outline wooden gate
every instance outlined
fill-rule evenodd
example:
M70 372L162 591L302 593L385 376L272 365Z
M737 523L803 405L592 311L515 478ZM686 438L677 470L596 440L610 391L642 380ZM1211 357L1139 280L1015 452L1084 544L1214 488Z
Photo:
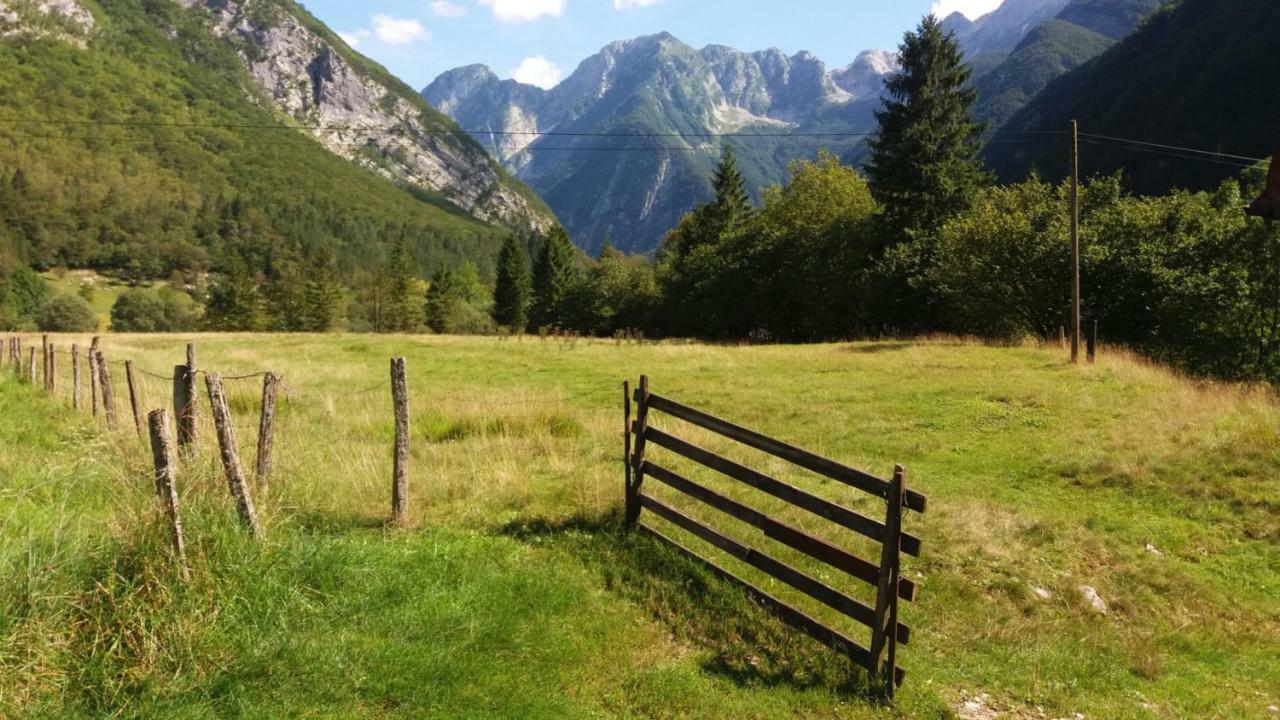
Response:
M626 529L637 528L705 564L717 575L741 587L781 620L849 658L882 682L885 695L891 701L906 672L897 665L896 646L910 643L910 627L898 621L898 599L914 601L918 588L911 580L900 577L900 554L920 556L921 539L902 530L902 517L907 509L923 513L927 497L906 488L906 472L900 465L888 481L745 428L649 391L648 376L642 376L634 395L628 383L624 384L626 495ZM655 413L665 414L885 500L887 507L883 523L685 441L654 426ZM880 558L874 563L691 480L655 462L648 454L651 445L696 463L881 544ZM744 543L642 490L647 477L761 531L767 538L806 555L877 589L872 607L831 586ZM659 530L656 523L641 523L641 513L646 511L871 629L869 645L865 646L692 551ZM631 402L636 402L634 421Z

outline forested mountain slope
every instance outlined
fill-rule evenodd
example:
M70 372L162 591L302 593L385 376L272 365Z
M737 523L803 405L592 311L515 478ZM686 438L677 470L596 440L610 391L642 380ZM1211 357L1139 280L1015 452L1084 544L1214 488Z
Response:
M6 262L103 268L152 277L217 268L230 247L263 269L274 253L331 245L346 268L360 267L383 255L383 244L404 232L424 265L455 265L468 258L487 268L507 227L547 226L552 216L529 190L510 177L450 121L377 66L349 49L291 0L255 0L181 4L166 0L0 0L0 255Z
M1280 46L1274 39L1280 32L1280 3L1251 0L1181 0L1157 12L1134 33L1101 56L1056 81L1003 126L1009 132L1066 128L1070 119L1079 119L1082 132L1261 158L1270 154L1280 139L1280 93ZM1087 135L1082 146L1081 171L1087 175L1123 171L1131 187L1142 193L1161 193L1173 188L1206 189L1239 172L1239 166L1180 158L1176 151L1141 146L1129 148L1095 145ZM1039 143L993 144L984 151L986 160L1004 180L1017 180L1036 168L1050 179L1065 175L1069 157L1062 139L1050 137Z

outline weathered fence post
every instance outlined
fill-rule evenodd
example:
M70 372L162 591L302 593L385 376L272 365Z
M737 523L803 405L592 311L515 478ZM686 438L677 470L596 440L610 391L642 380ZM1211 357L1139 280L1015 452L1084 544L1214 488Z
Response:
M870 652L872 668L881 668L885 695L888 700L893 701L896 688L896 672L897 620L900 572L901 526L905 494L906 470L900 465L895 467L894 477L889 486L880 566L878 587ZM881 666L882 655L887 655L885 662Z
M260 488L265 490L268 486L272 465L272 455L274 435L274 426L279 379L275 373L269 372L264 377L263 393L260 414L259 437L257 449L256 480Z
M149 430L155 470L156 490L163 509L169 522L172 546L184 581L189 580L189 573L186 561L184 539L180 518L173 445L168 426L168 412L162 408L148 414Z
M228 406L223 387L221 376L215 373L207 373L206 381L222 462L231 492L242 520L253 537L261 535L261 527L253 505L249 489L244 477L238 454L238 447Z
M1089 364L1095 364L1098 346L1098 333L1099 325L1097 320L1095 319L1092 324L1087 346L1087 356Z
M626 497L624 530L629 531L637 525L641 509L639 494L644 475L644 457L646 446L645 432L647 428L649 405L649 381L647 375L641 375L637 395L638 406L635 427L635 441L631 469L632 476Z
M197 448L198 430L197 425L198 393L196 385L197 370L195 356L195 347L193 343L187 343L187 364L174 367L173 391L179 453L184 458L193 455Z
M81 410L81 384L80 355L79 346L73 342L71 350L72 362L72 392L73 408L77 410Z
M48 334L42 334L42 355L41 362L43 385L44 389L48 392L50 385L49 353L50 347Z
M88 359L90 382L90 390L92 410L92 416L96 418L99 413L99 379L98 368L99 358L96 350L91 346L88 352Z
M37 381L37 374L35 354L36 350L33 346L29 349L28 372L28 383L34 386Z
M408 468L410 457L409 438L410 420L405 358L392 358L391 363L391 387L394 405L395 423L395 437L392 494L392 511L393 521L399 524L407 523Z
M48 346L47 355L46 368L47 372L46 379L46 389L51 394L56 394L57 388L56 348L53 343Z
M125 361L126 376L130 399L131 408L133 413L138 434L142 436L144 432L144 421L141 406L140 388L137 381L134 363L131 359Z
M103 408L109 429L115 429L117 425L117 419L115 398L110 376L109 363L106 357L99 353L97 353L97 362L99 377L99 383L101 391Z
M630 382L625 380L623 384L624 406L624 454L623 458L624 468L624 497L627 504L626 509L629 513L630 507L632 476L631 461L631 402ZM629 527L624 524L624 532Z

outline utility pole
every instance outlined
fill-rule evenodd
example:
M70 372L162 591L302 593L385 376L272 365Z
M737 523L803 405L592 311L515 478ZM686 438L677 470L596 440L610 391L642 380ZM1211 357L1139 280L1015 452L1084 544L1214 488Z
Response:
M1079 222L1080 218L1079 205L1079 141L1078 122L1072 119L1071 124L1072 148L1071 153L1071 180L1072 184L1071 199L1071 234L1073 273L1072 288L1071 327L1071 363L1079 363L1081 329L1081 284Z

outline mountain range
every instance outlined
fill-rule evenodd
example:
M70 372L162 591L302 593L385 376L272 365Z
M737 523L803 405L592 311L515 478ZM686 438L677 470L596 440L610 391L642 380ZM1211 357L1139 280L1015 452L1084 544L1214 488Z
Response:
M510 170L542 195L582 248L597 252L607 241L626 251L650 251L691 206L710 197L709 175L725 143L733 144L752 192L785 180L790 160L813 156L824 146L839 154L862 142L862 137L844 137L874 129L873 109L878 105L885 77L895 69L892 52L864 51L848 66L829 72L823 62L805 51L790 56L776 49L750 53L715 45L696 50L666 32L610 44L582 62L570 76L550 91L500 78L484 65L473 65L445 72L422 92L425 99L453 118Z
M711 196L708 176L724 144L733 143L750 191L758 198L762 187L787 181L789 164L827 148L852 165L865 161L865 135L874 131L886 79L896 70L896 52L878 50L862 51L850 65L830 71L812 53L745 52L722 46L695 49L664 33L611 44L582 62L571 76L550 90L502 79L482 64L463 67L443 73L421 93L433 105L457 121L500 162L545 199L581 247L595 253L607 242L630 252L651 252L685 212ZM942 22L964 49L979 97L975 118L986 125L988 138L1053 80L1102 53L1126 35L1164 0L1008 0L976 21L955 13Z

